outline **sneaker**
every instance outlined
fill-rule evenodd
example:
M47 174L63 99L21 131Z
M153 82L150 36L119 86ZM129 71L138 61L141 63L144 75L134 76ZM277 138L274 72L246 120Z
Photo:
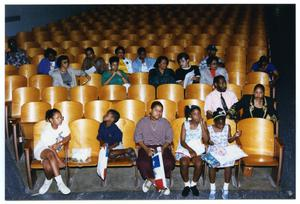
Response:
M229 191L227 190L222 190L222 198L225 200L227 200L229 196Z
M69 188L62 182L58 184L57 183L58 189L62 194L69 194L71 192Z
M53 179L47 180L46 178L42 186L39 190L39 194L43 195L44 194L48 191L52 183Z
M167 186L165 189L158 191L162 193L160 194L166 195L170 195L170 190Z
M193 186L190 188L192 192L193 195L195 196L199 196L199 190L198 190L196 185L194 186Z
M209 198L209 200L215 200L215 196L216 192L217 191L214 190L210 191Z
M151 185L152 187L152 182L150 180L146 179L142 186L142 190L145 194L146 193L150 190Z
M182 196L184 197L188 196L188 195L190 191L190 187L189 186L185 186L183 190L182 191Z

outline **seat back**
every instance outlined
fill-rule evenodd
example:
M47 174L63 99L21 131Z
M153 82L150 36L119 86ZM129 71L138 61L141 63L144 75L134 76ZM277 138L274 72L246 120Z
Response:
M63 101L54 104L54 108L58 109L59 110L66 121L71 122L75 120L80 119L83 117L83 106L80 102L72 101Z
M129 80L131 85L140 84L148 84L148 77L149 73L145 72L135 72L137 73L133 73L129 75Z
M123 100L127 98L126 87L121 85L104 85L106 86L102 86L99 91L99 99L104 100L114 101Z
M244 119L239 121L237 125L237 129L242 131L242 135L240 137L240 141L242 145L242 148L247 154L252 155L256 155L273 156L274 154L274 129L273 124L270 120L259 118L247 118L249 119Z
M69 145L69 156L72 156L72 149L75 148L91 148L91 156L94 157L98 157L99 152L100 148L100 144L97 138L99 126L100 123L98 121L91 119L79 119L70 123L71 137L71 139Z
M175 102L178 103L179 101L184 99L184 90L182 86L177 84L164 84L157 87L157 98L162 99L167 99Z
M99 90L99 89L102 85L101 86L102 82L101 84L102 77L101 75L97 73L92 73L94 74L89 74L89 75L91 78L86 84L87 78L83 76L81 76L79 80L80 82L80 84L84 84L86 87L86 85L90 86L94 86L95 87Z
M80 102L83 106L84 107L87 102L94 100L96 100L98 97L97 91L98 91L96 87L86 85L88 86L77 86L70 89L70 100L73 101Z
M147 84L137 84L135 85L131 85L128 90L128 98L131 99L139 100L145 103L147 105L151 101L155 99L155 87L151 85Z
M241 99L242 94L241 87L235 84L230 84L232 83L228 84L227 85L227 90L229 90L233 92L236 96L238 99L238 100Z
M37 66L32 64L23 64L25 65L21 65L19 69L19 75L21 75L27 78L28 82L27 80L28 83L26 84L29 84L29 78L32 76L37 74Z
M40 99L40 93L38 89L34 87L21 87L14 90L12 96L12 117L19 118L21 115L21 109L22 105L28 102L38 102Z
M212 86L205 84L191 84L186 87L185 94L185 98L188 99L198 99L204 101L205 101L206 96L212 91Z
M64 87L57 87L49 86L51 87L44 88L42 92L42 97L41 97L43 102L45 102L49 103L53 107L55 103L65 101L68 99L68 89Z
M93 119L98 121L101 122L103 121L103 117L112 106L112 104L110 101L100 100L95 100L93 101L87 102L85 106L84 117L88 119Z
M6 76L5 79L5 102L12 101L12 94L13 92L16 88L25 87L27 86L27 78L23 76L19 75L12 75L10 76Z
M48 75L34 75L29 78L29 86L32 87L38 88L40 91L41 94L44 88L52 86L52 77Z
M171 123L171 125L173 132L173 152L175 155L175 150L176 152L178 146L180 142L181 132L182 125L185 121L187 119L183 118L179 118L175 120L174 119Z
M119 112L121 117L124 118L131 120L135 122L135 124L142 118L145 116L145 106L146 106L144 102L138 100L128 99L127 100L123 100L113 104L113 108Z
M136 145L134 139L135 123L132 121L127 119L121 118L120 118L118 122L116 124L119 128L122 131L123 135L122 141L124 148L131 148L135 149Z
M265 87L265 85L269 86L269 77L267 73L263 72L251 72L247 74L247 84L263 84Z

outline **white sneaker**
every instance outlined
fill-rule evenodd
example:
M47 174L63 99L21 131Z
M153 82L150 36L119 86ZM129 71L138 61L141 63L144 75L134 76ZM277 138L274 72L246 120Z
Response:
M215 200L215 196L216 192L215 190L211 190L209 196L209 200Z
M229 191L227 190L222 190L222 198L225 200L227 200L229 196Z
M146 193L150 190L151 185L152 187L152 182L150 180L146 179L142 186L142 190L145 194Z
M39 194L43 195L44 194L48 191L52 183L53 179L47 180L46 178L42 186L39 190Z
M62 182L57 184L58 188L59 191L64 194L68 194L72 191Z
M164 189L162 191L163 196L164 195L170 195L170 189L168 187Z

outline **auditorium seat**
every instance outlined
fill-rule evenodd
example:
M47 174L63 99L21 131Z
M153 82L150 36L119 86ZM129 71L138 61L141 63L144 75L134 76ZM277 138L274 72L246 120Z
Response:
M243 158L242 162L245 167L272 167L272 173L271 175L276 185L279 186L280 182L282 166L283 156L283 146L279 139L281 137L274 137L274 129L273 124L270 120L258 118L247 118L249 119L244 119L238 122L237 129L242 131L242 135L239 139L243 149L248 155L248 157Z

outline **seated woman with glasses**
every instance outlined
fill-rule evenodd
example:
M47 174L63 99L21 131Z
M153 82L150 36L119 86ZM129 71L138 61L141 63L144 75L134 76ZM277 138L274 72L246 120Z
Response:
M207 62L208 67L202 68L200 68L200 83L209 84L209 85L213 85L213 81L214 77L220 75L224 76L227 83L228 83L228 75L227 71L224 67L224 65L221 61L220 63L218 57L212 56L206 60Z
M77 83L76 76L85 76L89 81L91 77L85 72L81 70L76 70L70 67L69 66L69 60L68 56L64 55L62 55L58 57L56 63L58 67L58 69L53 70L50 74L53 80L53 86L60 86L68 88L71 88L77 86Z

